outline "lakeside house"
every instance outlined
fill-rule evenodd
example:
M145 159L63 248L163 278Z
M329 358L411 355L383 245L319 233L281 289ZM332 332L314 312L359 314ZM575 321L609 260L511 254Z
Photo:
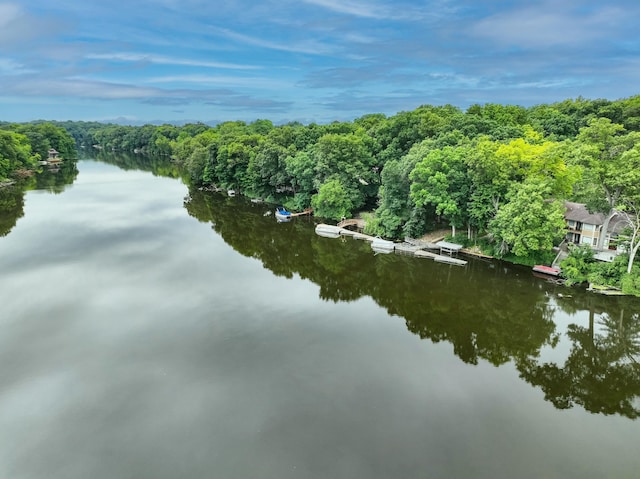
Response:
M46 161L49 163L58 163L62 161L62 160L59 156L59 152L52 148L51 147L48 151L48 157Z
M578 245L585 244L590 246L594 251L594 258L603 261L612 262L616 256L624 251L623 247L619 244L617 239L619 234L625 227L625 223L622 217L617 213L611 218L603 245L603 249L598 250L597 247L601 234L606 215L602 213L590 213L585 204L565 201L566 212L565 213L565 219L567 226L566 241Z

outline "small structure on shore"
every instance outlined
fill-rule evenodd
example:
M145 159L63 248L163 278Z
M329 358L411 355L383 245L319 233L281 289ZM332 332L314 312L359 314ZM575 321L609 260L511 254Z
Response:
M444 241L440 241L435 244L439 248L441 256L444 252L450 256L455 253L456 255L463 247L463 245L448 242Z
M52 148L51 147L48 151L48 157L46 161L49 164L57 164L62 162L62 158L59 157L59 152Z

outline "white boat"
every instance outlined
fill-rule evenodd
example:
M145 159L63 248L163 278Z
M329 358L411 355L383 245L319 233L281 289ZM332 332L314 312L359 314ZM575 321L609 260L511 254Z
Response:
M233 197L236 195L236 191L233 189L228 189L227 192L228 196Z
M341 228L337 226L324 224L318 224L315 229L316 234L320 236L331 238L336 238L340 236Z
M395 247L394 243L391 241L385 240L381 238L375 238L371 244L372 249L377 252L390 252L394 251Z
M276 219L280 222L284 222L288 221L292 218L292 214L283 207L280 207L276 208L275 213Z

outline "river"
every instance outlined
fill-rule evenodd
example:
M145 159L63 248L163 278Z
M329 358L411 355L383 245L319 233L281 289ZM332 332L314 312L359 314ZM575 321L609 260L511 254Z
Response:
M471 260L464 268L396 254L374 254L367 242L317 237L312 217L277 224L271 206L188 188L163 161L134 162L104 155L102 161L82 159L72 171L44 174L25 191L0 192L0 419L0 479L192 478L259 479L319 478L629 479L638 477L640 427L640 302L634 298L605 297L535 278L529 269L493 261Z

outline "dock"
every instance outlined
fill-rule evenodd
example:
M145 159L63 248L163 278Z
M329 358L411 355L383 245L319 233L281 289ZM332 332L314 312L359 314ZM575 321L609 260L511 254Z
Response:
M384 242L393 244L393 249L388 250L401 254L405 254L418 257L432 259L437 262L463 266L467 264L467 261L451 256L462 248L462 245L447 243L443 246L438 244L446 242L440 242L435 244L409 238L405 238L404 242L400 243ZM318 224L315 230L317 234L324 237L335 238L342 236L350 236L355 239L368 241L373 245L375 241L380 242L380 238L344 228L339 225ZM449 255L439 254L425 249L438 250L441 252L449 252Z
M291 213L290 217L296 217L305 215L309 215L313 214L313 210L312 208L308 208L304 210L305 211L295 213Z
M415 256L432 259L437 262L439 262L463 266L467 264L467 261L452 257L453 256L447 256L423 250L419 250L414 253Z

